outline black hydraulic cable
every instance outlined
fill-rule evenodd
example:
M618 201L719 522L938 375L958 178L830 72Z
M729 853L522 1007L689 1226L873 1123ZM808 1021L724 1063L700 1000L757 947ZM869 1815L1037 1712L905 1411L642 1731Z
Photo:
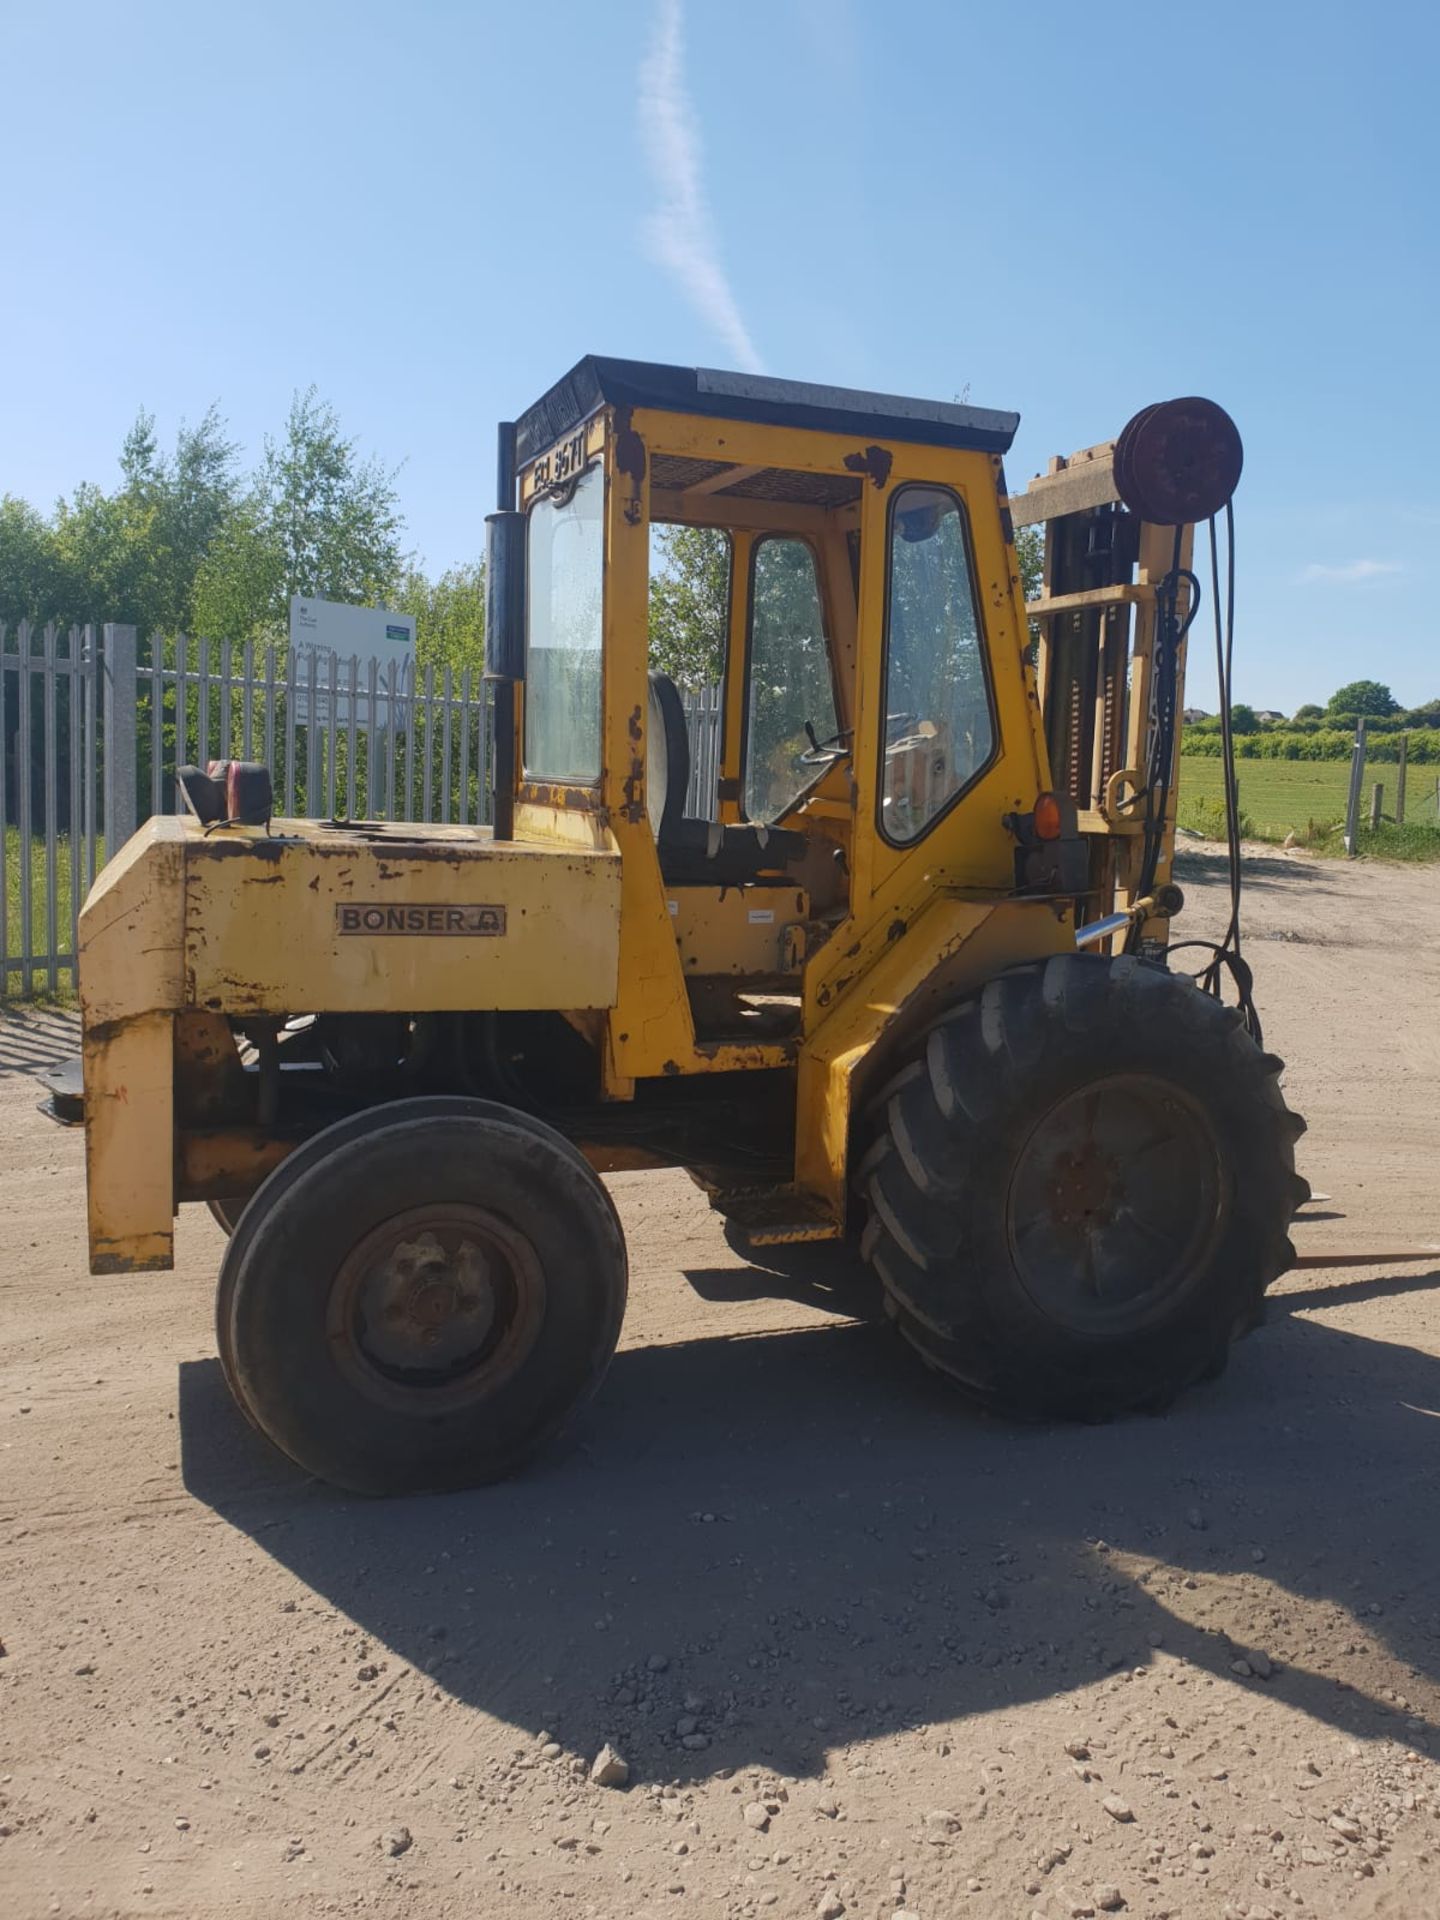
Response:
M1209 523L1212 587L1215 611L1216 658L1222 745L1222 782L1225 802L1230 914L1221 942L1190 940L1172 945L1171 953L1200 948L1212 954L1208 963L1194 976L1203 989L1219 998L1224 974L1228 972L1234 983L1245 1026L1258 1045L1263 1044L1261 1024L1253 997L1253 974L1242 953L1241 926L1242 865L1238 793L1232 721L1235 582L1234 502L1226 502L1226 590L1222 618L1217 524L1213 515Z
M1177 526L1171 568L1157 589L1153 693L1154 723L1145 792L1146 809L1142 833L1141 868L1134 897L1143 897L1152 891L1163 845L1173 766L1177 713L1179 648L1198 612L1201 597L1199 583L1192 572L1180 567L1182 532ZM1182 582L1189 587L1189 603L1183 623L1178 614L1178 596ZM1140 922L1134 923L1127 938L1127 950L1135 951L1140 939Z

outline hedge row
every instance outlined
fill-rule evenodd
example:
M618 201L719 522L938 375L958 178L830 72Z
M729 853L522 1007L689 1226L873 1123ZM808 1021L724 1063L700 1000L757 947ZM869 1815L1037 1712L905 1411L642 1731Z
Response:
M1273 759L1297 761L1345 761L1351 757L1354 733L1331 728L1309 733L1280 730L1235 736L1234 745L1237 759ZM1408 760L1413 764L1440 764L1440 729L1421 729L1408 732ZM1220 734L1186 728L1182 735L1182 754L1198 757L1220 757L1223 746ZM1399 735L1367 732L1366 761L1397 763L1399 755Z

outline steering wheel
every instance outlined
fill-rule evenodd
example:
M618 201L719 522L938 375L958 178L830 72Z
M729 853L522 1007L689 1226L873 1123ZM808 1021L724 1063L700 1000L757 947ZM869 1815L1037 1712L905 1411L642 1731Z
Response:
M800 763L807 766L825 766L849 756L851 729L843 729L824 741L819 740L812 724L806 721L804 729L811 745L799 755Z

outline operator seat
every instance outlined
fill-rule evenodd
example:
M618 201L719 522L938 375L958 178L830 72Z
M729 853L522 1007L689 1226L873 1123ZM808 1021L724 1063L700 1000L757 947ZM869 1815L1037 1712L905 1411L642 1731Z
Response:
M664 880L671 884L738 885L804 857L808 843L803 833L759 825L725 824L683 816L691 769L688 731L681 694L669 675L649 674L646 782L647 804Z

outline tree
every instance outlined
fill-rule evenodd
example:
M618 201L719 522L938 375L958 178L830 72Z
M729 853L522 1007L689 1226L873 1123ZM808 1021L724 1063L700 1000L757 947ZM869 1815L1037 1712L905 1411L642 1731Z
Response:
M229 439L223 420L213 404L194 429L181 424L172 458L159 464L154 499L153 535L160 550L155 571L158 603L152 610L152 624L191 630L195 624L194 588L199 569L212 546L237 513L240 497L237 443Z
M195 427L180 426L173 455L161 454L156 441L153 417L141 410L121 446L121 485L114 493L87 482L58 505L52 528L58 571L69 604L62 611L71 618L128 622L146 631L188 628L194 616L193 589L203 557L235 509L238 492L237 447L227 436L223 421L213 405Z
M1294 721L1318 720L1324 718L1324 711L1319 705L1308 703L1297 708L1293 717Z
M289 600L296 594L362 604L386 603L400 588L404 559L395 472L359 455L355 441L343 436L336 411L311 388L294 396L282 439L266 440L261 464L249 487L208 547L197 573L194 596L196 625L210 637L234 641L278 639L287 631Z
M439 670L448 665L457 675L469 666L476 675L484 670L484 562L477 561L447 570L433 582L417 567L407 570L393 603L395 609L416 617L416 653L421 665L433 664Z
M247 477L218 407L211 406L196 425L181 425L171 452L160 448L153 415L141 409L119 448L119 483L111 488L84 481L48 515L19 498L0 496L0 621L112 621L133 624L144 634L183 632L225 642L284 640L292 594L383 605L402 593L418 621L420 658L480 665L483 616L479 562L453 569L434 583L406 564L395 471L363 456L314 387L294 395L282 435L265 441L259 466Z
M382 598L397 586L404 557L399 543L403 524L394 483L398 469L387 471L377 461L360 459L355 441L343 437L334 407L320 400L313 386L294 397L281 441L267 440L255 490L282 558L285 598L298 594L362 603Z
M286 592L283 551L267 521L264 503L254 492L242 500L211 543L198 568L193 591L193 630L212 639L234 643L277 641L287 633L288 598Z
M1230 725L1232 734L1238 736L1260 732L1260 722L1254 708L1244 703L1234 703L1231 708Z
M669 675L681 687L691 689L718 682L723 676L730 587L730 539L719 529L673 525L655 529L649 604L649 656L652 669Z
M0 622L26 618L39 622L66 617L68 599L64 568L57 550L52 526L29 503L8 494L0 498Z
M1044 547L1043 529L1037 525L1016 529L1015 543L1024 596L1027 601L1037 598L1043 591Z
M1326 718L1347 719L1363 715L1367 717L1386 717L1398 711L1398 703L1394 698L1389 687L1372 680L1360 680L1344 686L1334 693L1327 704Z

